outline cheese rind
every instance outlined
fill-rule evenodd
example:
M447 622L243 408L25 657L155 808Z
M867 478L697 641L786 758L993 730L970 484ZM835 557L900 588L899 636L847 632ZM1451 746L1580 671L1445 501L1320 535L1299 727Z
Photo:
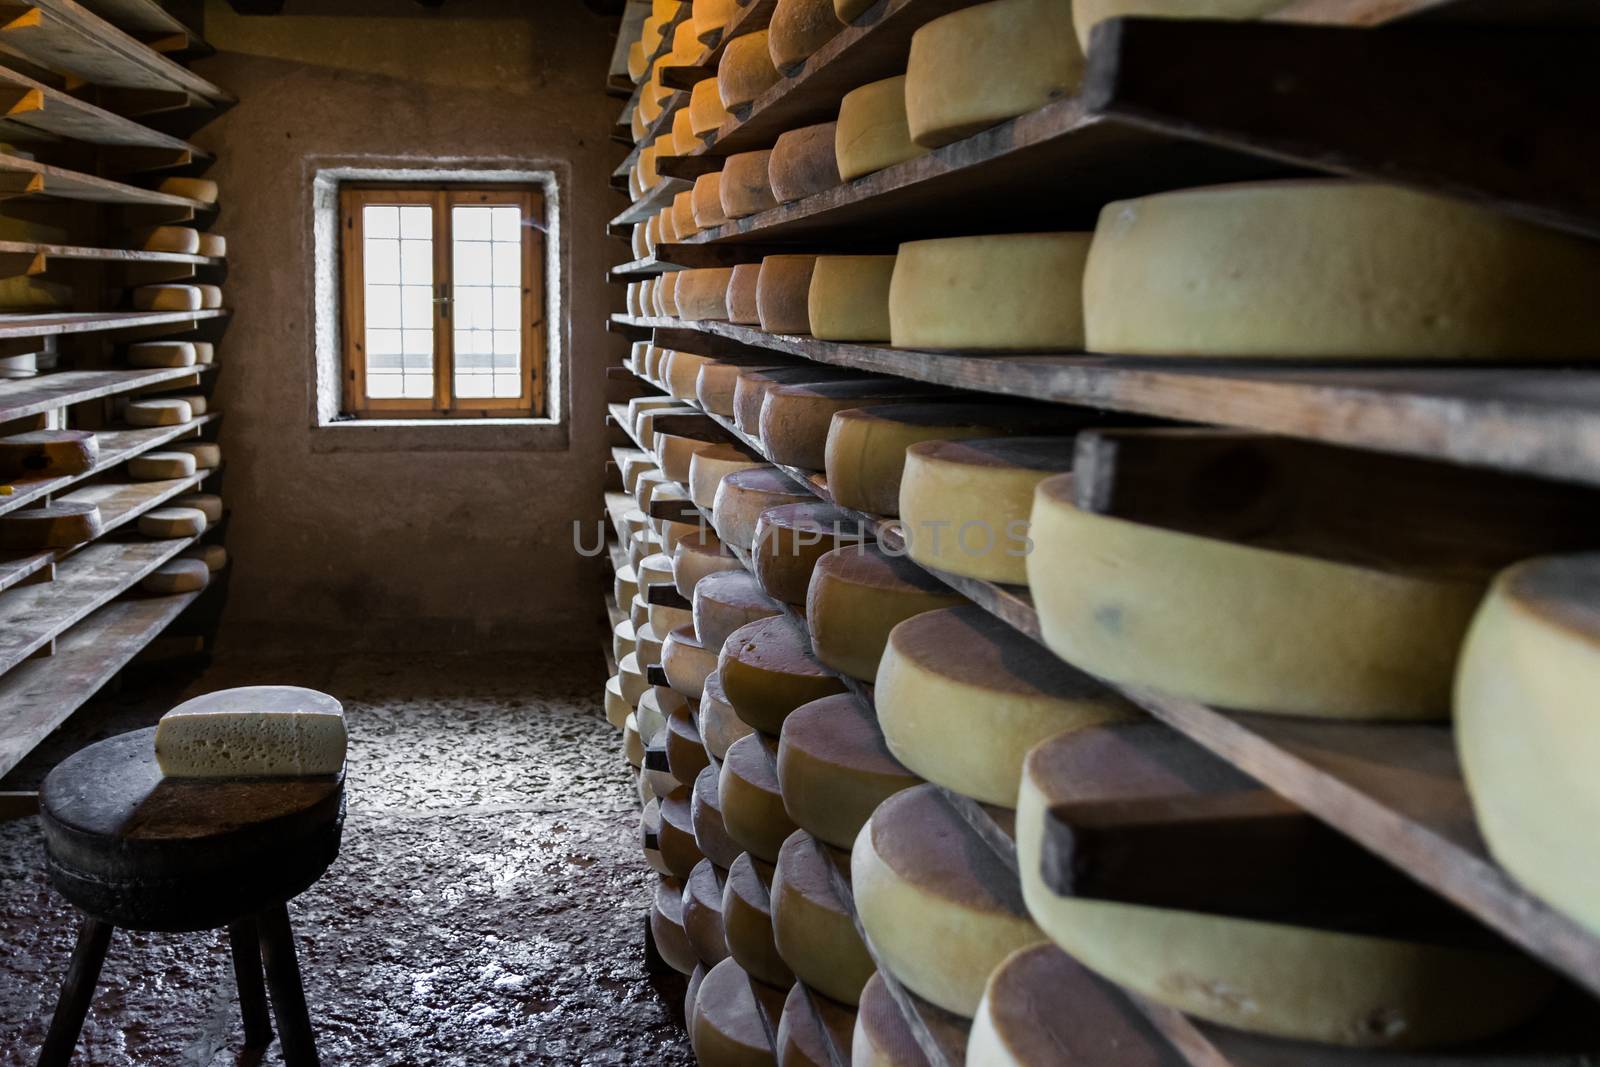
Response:
M683 925L682 914L682 882L675 877L662 877L658 882L650 917L651 932L658 953L673 969L684 975L692 973L698 961Z
M7 481L15 477L46 478L86 473L94 468L100 455L99 439L91 432L76 430L38 430L0 436L0 481Z
M186 400L170 398L130 400L124 409L123 416L130 426L143 428L186 424L194 419L193 409Z
M855 1017L853 1008L822 995L798 982L790 990L776 1033L779 1067L839 1067L849 1058Z
M127 462L127 470L130 477L139 481L169 480L190 477L196 473L195 457L191 454L182 452L155 451L132 458Z
M899 1006L889 992L881 973L875 973L864 988L858 1008L852 1040L851 1067L931 1067ZM910 994L924 1023L931 1032L936 1044L942 1048L961 1048L966 1044L969 1027L968 1020L938 1008Z
M679 593L692 599L696 585L702 579L712 574L730 570L742 569L742 564L729 553L712 531L707 531L705 536L687 538L680 541L674 550L673 561L674 585Z
M730 635L751 623L781 614L782 607L763 590L758 580L741 566L705 576L693 589L693 615L695 631L702 645L713 653L720 653Z
M719 670L723 691L741 719L759 731L778 737L784 719L799 706L845 690L843 683L811 655L803 627L783 615L753 622L731 633L720 653Z
M770 255L763 258L757 281L756 298L759 321L762 329L768 332L804 335L810 333L808 307L810 286L816 257L807 255Z
M722 102L717 78L711 77L697 82L691 91L688 109L692 132L698 136L704 136L717 132L731 116Z
M700 231L694 216L693 205L693 193L692 188L676 193L671 206L674 230L678 240L682 241L692 237ZM684 281L680 276L679 282Z
M853 923L849 879L850 852L833 849L799 829L785 840L776 863L771 892L771 909L776 949L800 982L843 1004L856 1005L866 981L877 970Z
M696 1000L691 1041L697 1063L705 1067L752 1067L777 1064L771 1036L761 1014L773 1020L780 1019L788 985L779 990L753 978L732 959L725 959L709 970L702 982Z
M902 75L867 84L845 94L841 101L837 122L835 155L841 180L848 181L927 154L929 150L912 141L908 124L905 99L906 76Z
M787 131L779 136L775 142L769 158L769 181L776 199L781 203L788 203L808 197L837 186L841 179L835 156L836 123L829 122Z
M837 34L843 25L833 10L833 0L777 0L769 22L768 45L774 66L781 71L797 67Z
M786 990L794 981L793 974L776 950L770 907L771 884L774 873L772 864L744 853L729 867L724 889L723 908L724 930L732 958L756 980Z
M769 368L748 367L741 369L734 390L734 418L736 428L750 435L759 435L760 415L766 392L770 389L782 384L802 384L861 379L861 374L843 369L804 364Z
M785 720L777 758L777 770L785 808L798 826L820 840L840 848L849 848L873 811L885 798L923 781L895 758L888 748L871 707L850 693L833 695L801 706Z
M724 887L724 875L708 857L697 865L686 882L683 895L683 911L684 927L695 953L705 966L713 966L730 956L723 927L721 910Z
M825 255L816 257L807 297L807 319L812 335L823 340L888 342L891 330L888 309L889 291L896 258L892 255Z
M155 739L156 758L164 775L177 778L312 776L338 774L344 764L347 742L342 706L334 697L313 690L291 686L251 686L212 692L185 702L165 713L158 723Z
M195 200L205 204L215 204L219 196L219 185L214 181L202 178L182 177L169 177L160 182L159 191Z
M911 348L1046 351L1078 351L1085 346L1083 287L1092 234L1064 232L975 236L907 242L900 245L889 290L890 337L894 346Z
M899 555L891 555L875 544L841 546L826 553L816 560L805 595L806 613L813 651L820 661L836 671L865 682L874 680L891 630L900 622L927 611L959 605L966 600L922 568Z
M759 309L756 297L760 268L760 264L742 264L733 268L727 298L729 321L736 324L759 325ZM707 407L721 415L732 413ZM722 202L725 206L728 202L725 197Z
M735 153L728 156L721 172L722 178L719 191L724 214L730 219L744 218L776 207L778 202L771 187L769 175L770 150Z
M698 724L703 741L709 753L719 760L725 759L728 750L736 740L753 732L752 728L738 717L722 688L720 673L707 677L698 710Z
M729 220L721 201L721 172L711 172L697 177L691 192L692 208L695 222L702 230L724 225ZM724 294L724 304L726 304L726 294Z
M604 710L607 721L614 727L621 729L633 711L622 692L620 675L608 679L605 686L604 699Z
M749 104L779 81L780 76L770 54L768 30L761 30L753 33L736 36L728 40L719 64L717 78L721 102L729 111Z
M842 546L871 540L871 533L847 513L831 505L814 501L777 507L764 511L758 521L752 559L754 572L763 590L774 599L792 605L804 605L813 571L820 556Z
M679 316L686 320L726 321L728 317L727 290L732 274L732 268L698 268L682 271L677 284L676 297Z
M198 536L207 529L208 521L204 512L196 508L178 507L163 507L141 514L137 521L137 530L144 536L154 539L173 539Z
M762 511L778 505L811 501L815 497L770 465L733 472L723 477L718 486L713 505L713 524L722 542L748 551L754 546L756 525Z
M701 698L706 677L717 668L716 650L709 650L696 639L694 625L679 627L670 632L663 643L661 663L672 687L692 700Z
M697 451L691 461L688 481L691 499L697 506L707 509L714 507L716 493L723 477L733 472L766 465L763 461L753 456L741 446L728 444L716 444L708 448ZM704 381L703 370L699 380Z
M845 380L784 385L778 384L767 390L762 400L758 426L759 435L767 455L774 463L814 470L824 469L826 462L826 444L832 417L837 413L854 407L928 395L935 390L932 386L897 378L856 378Z
M209 583L211 570L204 560L176 558L165 562L140 581L140 591L157 596L163 596L202 591Z
M1325 718L1423 720L1447 717L1451 683L1462 639L1485 587L1481 579L1456 575L1438 576L1343 563L1194 535L1085 512L1075 506L1070 478L1057 477L1038 484L1030 534L1034 548L1025 561L1044 641L1056 654L1101 677L1236 709Z
M146 232L142 237L140 243L142 249L149 251L194 255L199 253L200 245L200 235L193 227L173 226L157 226Z
M165 341L133 343L128 346L126 352L129 365L135 368L177 368L195 366L198 362L198 353L194 343Z
M217 544L208 544L191 547L180 554L180 559L188 559L199 560L204 563L210 573L215 574L226 568L228 561L228 556L224 546Z
M797 828L784 807L776 768L777 742L758 733L739 738L728 749L720 771L719 796L724 825L729 836L753 856L771 863L776 861L783 843Z

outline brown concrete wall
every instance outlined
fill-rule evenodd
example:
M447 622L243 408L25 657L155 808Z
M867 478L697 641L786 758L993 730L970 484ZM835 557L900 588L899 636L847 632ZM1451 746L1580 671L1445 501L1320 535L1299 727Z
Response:
M205 33L218 52L195 66L239 96L241 103L194 138L219 156L209 174L222 184L224 202L216 229L229 239L228 301L235 314L219 353L227 495L233 511L228 546L235 562L222 640L367 646L510 647L595 640L602 573L599 561L580 557L572 548L572 520L599 521L604 456L603 367L619 345L602 327L615 296L602 280L612 250L600 236L617 205L605 182L621 151L605 137L620 103L601 92L611 49L612 27L575 0L454 0L437 12L403 0L292 0L280 17L240 17L219 0L207 0ZM312 427L311 163L321 159L359 166L366 157L412 158L420 167L439 157L521 169L554 168L563 182L570 372L566 386L567 445L535 451L513 432L466 446L432 447L428 430L417 430L391 448L345 450L328 441L340 429Z

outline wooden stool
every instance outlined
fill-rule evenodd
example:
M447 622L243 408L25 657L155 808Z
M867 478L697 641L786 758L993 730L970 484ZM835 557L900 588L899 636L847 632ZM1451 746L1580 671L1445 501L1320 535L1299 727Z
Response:
M338 853L344 816L343 776L297 779L166 779L156 763L153 727L99 742L74 754L51 771L39 794L51 882L83 915L77 944L38 1063L43 1067L69 1063L115 928L183 932L228 927L248 1047L265 1046L272 1036L267 1007L268 989L280 1032L284 1060L291 1067L318 1063L285 904L320 878Z

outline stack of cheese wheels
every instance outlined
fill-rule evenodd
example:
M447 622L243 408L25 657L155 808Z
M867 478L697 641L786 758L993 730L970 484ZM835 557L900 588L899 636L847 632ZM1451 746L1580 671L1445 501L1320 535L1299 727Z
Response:
M686 882L683 895L684 926L692 947L703 965L709 967L729 957L721 914L726 872L714 864L709 857L698 863Z
M837 122L835 157L841 180L848 181L927 154L929 150L912 141L908 124L905 99L906 77L902 75L870 83L846 93L841 101Z
M814 501L771 508L762 513L758 521L752 562L757 579L767 594L777 600L792 605L805 605L813 571L819 558L836 548L871 540L871 533L847 513L831 505Z
M686 320L726 321L728 317L727 291L732 272L732 268L699 268L682 271L678 279L676 297L679 316Z
M713 525L720 539L734 548L749 551L755 544L755 527L761 513L771 507L814 500L814 496L773 467L758 467L729 473L720 481L713 505Z
M786 990L793 982L793 974L777 951L772 926L770 897L774 866L746 852L740 855L729 868L723 899L724 930L732 958L755 979Z
M1073 416L1057 407L1042 405L931 402L867 406L836 412L829 423L824 464L830 495L841 506L877 515L897 517L907 448L924 441L1057 433L1066 434L1078 429Z
M1343 719L1437 719L1449 714L1451 680L1463 636L1484 590L1485 581L1457 573L1433 574L1335 561L1196 535L1083 511L1075 505L1070 476L1041 481L1036 494L1026 566L1044 640L1056 653L1098 676L1238 709Z
M769 333L810 334L808 309L810 285L816 257L808 255L771 255L763 259L757 281L756 299L761 328Z
M1016 876L998 843L984 838L954 805L967 802L948 797L929 784L903 790L880 804L852 847L852 885L858 917L875 949L879 964L912 992L949 1011L971 1018L990 972L1013 951L1044 939L1026 911ZM1009 813L998 813L994 823L1001 832L1008 830Z
M820 995L798 981L790 990L776 1034L779 1067L838 1067L849 1060L855 1015L853 1008Z
M870 683L875 679L890 631L901 622L922 613L963 603L964 599L911 561L886 552L873 543L837 547L816 559L805 597L806 614L814 653L823 664L850 677Z
M1093 27L1101 21L1119 16L1166 17L1193 19L1252 19L1266 15L1283 6L1278 0L1072 0L1072 12L1076 33L1082 50L1088 54Z
M1071 438L1014 437L924 441L907 448L899 506L909 557L923 565L962 576L1003 583L1020 584L1028 581L1030 516L1035 511L1034 490L1045 479L1060 475L1062 486L1071 487L1070 469L1074 450Z
M697 1062L704 1067L738 1067L777 1063L774 1037L787 992L754 980L732 959L725 959L707 972L699 988L694 1007L691 1041Z
M758 433L768 457L775 463L815 470L824 469L826 462L826 447L831 420L836 413L860 406L930 395L939 391L936 387L897 378L861 378L841 381L778 385L769 389L763 398L758 425Z
M760 268L760 264L742 264L735 267L731 278L727 297L729 312L729 321L738 324L759 325L759 310L756 300L757 286ZM721 199L725 207L728 199L725 193Z
M707 530L704 536L680 540L674 549L673 558L674 584L681 596L692 597L697 584L703 578L714 573L743 569L737 558L731 555L713 532Z
M771 903L775 944L782 958L803 984L842 1004L855 1005L868 978L876 968L853 924L849 874L850 857L848 851L835 849L799 829L784 842L775 867Z
M807 319L812 335L822 340L887 342L890 338L889 293L896 257L892 255L825 255L816 257L807 296Z
M1600 250L1592 242L1533 225L1463 201L1377 184L1329 179L1240 184L1184 191L1109 204L1102 210L1083 283L1089 347L1095 351L1134 354L1368 358L1591 358L1600 335L1600 307L1591 297L1600 281Z
M766 369L750 368L741 370L734 391L734 417L736 427L746 433L754 435L759 433L760 415L766 392L777 385L815 383L862 379L860 374L849 370L811 365L800 365Z
M728 41L719 64L717 77L721 102L729 110L747 106L779 81L780 76L770 56L768 31L763 30L753 33L736 36Z
M719 192L724 214L730 219L741 219L775 207L778 203L771 187L769 175L770 150L730 154L723 166Z
M691 798L691 818L697 845L710 862L718 868L719 878L724 877L727 870L744 850L728 835L722 816L719 791L720 767L709 764L696 778ZM720 927L721 882L719 881L718 905L717 912Z
M786 719L778 751L777 770L786 811L799 827L820 840L841 848L849 848L877 805L898 791L919 784L922 780L892 756L871 708L854 695L844 692L802 705Z
M700 643L711 653L720 653L728 638L736 631L754 622L782 614L782 607L764 592L755 578L741 567L710 574L701 579L693 591L693 623Z
M1200 755L1186 739L1159 740L1160 726L1138 725L1071 731L1039 745L1027 758L1017 806L1017 860L1028 909L1045 932L1077 961L1132 991L1180 1011L1229 1026L1282 1037L1364 1047L1414 1048L1487 1036L1526 1019L1548 997L1554 980L1534 962L1502 945L1394 937L1059 895L1043 883L1041 850L1047 811L1057 804L1102 802L1230 788L1243 776Z
M932 148L947 144L1066 96L1076 89L1083 75L1084 58L1075 33L1070 5L1059 0L993 0L934 19L917 30L912 38L907 67L906 108L911 137L917 144Z
M768 36L769 49L775 68L788 71L802 63L837 34L843 25L833 9L833 0L777 0L771 15Z
M729 748L720 770L719 795L724 824L729 836L753 857L775 864L784 840L797 829L783 806L776 769L777 742L759 733L753 733L737 740Z
M829 122L788 131L779 136L773 146L769 159L769 182L775 198L781 203L788 203L814 195L838 185L841 179L835 156L836 123Z
M697 638L694 626L690 624L676 628L667 635L663 643L661 663L671 687L690 699L697 700L701 697L705 680L717 666L717 649L706 649Z
M720 653L719 674L723 691L740 718L759 731L778 737L784 719L798 707L813 700L844 691L844 684L812 655L803 626L784 616L776 616L747 624L729 636Z
M709 753L718 760L725 759L728 750L735 741L753 732L751 728L739 718L723 692L719 673L707 678L698 710L698 724L703 741Z
M698 228L707 229L720 226L728 222L728 217L722 207L721 200L721 172L712 172L696 177L691 193L691 200L694 219Z
M909 242L900 244L889 291L890 340L897 347L993 350L1081 350L1085 343L1083 290L1086 261L1090 256L1091 234L1066 232L975 236Z
M690 463L689 480L690 497L696 505L704 509L714 508L716 491L724 477L737 471L766 465L741 445L723 443L696 451Z
M858 1008L852 1042L852 1067L932 1067L896 1000L879 972L872 977L864 988ZM912 1002L936 1047L960 1049L966 1045L970 1020L939 1008L906 991L902 991ZM984 1061L974 1061L975 1067Z
M731 116L722 102L718 80L714 77L703 79L695 84L691 91L688 107L690 118L690 127L693 133L703 137L717 132Z
M1463 655L1455 687L1456 738L1478 823L1494 855L1528 887L1590 928L1600 932L1600 857L1588 832L1600 814L1600 799L1591 770L1600 747L1600 732L1592 713L1600 683L1600 627L1595 590L1600 587L1600 555L1577 555L1537 560L1515 566L1498 577L1473 624Z
M891 632L878 671L874 696L878 718L890 751L910 769L930 781L986 803L1009 807L1014 804L1025 754L1036 743L1068 728L1130 718L1137 713L1123 698L979 608L969 605L923 613L897 625Z

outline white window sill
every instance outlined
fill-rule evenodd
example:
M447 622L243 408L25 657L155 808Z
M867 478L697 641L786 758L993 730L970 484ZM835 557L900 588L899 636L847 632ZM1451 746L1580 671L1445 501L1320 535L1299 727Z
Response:
M311 451L319 453L354 452L456 452L565 451L569 446L568 428L564 423L548 419L508 418L431 419L349 419L317 425L311 436Z

